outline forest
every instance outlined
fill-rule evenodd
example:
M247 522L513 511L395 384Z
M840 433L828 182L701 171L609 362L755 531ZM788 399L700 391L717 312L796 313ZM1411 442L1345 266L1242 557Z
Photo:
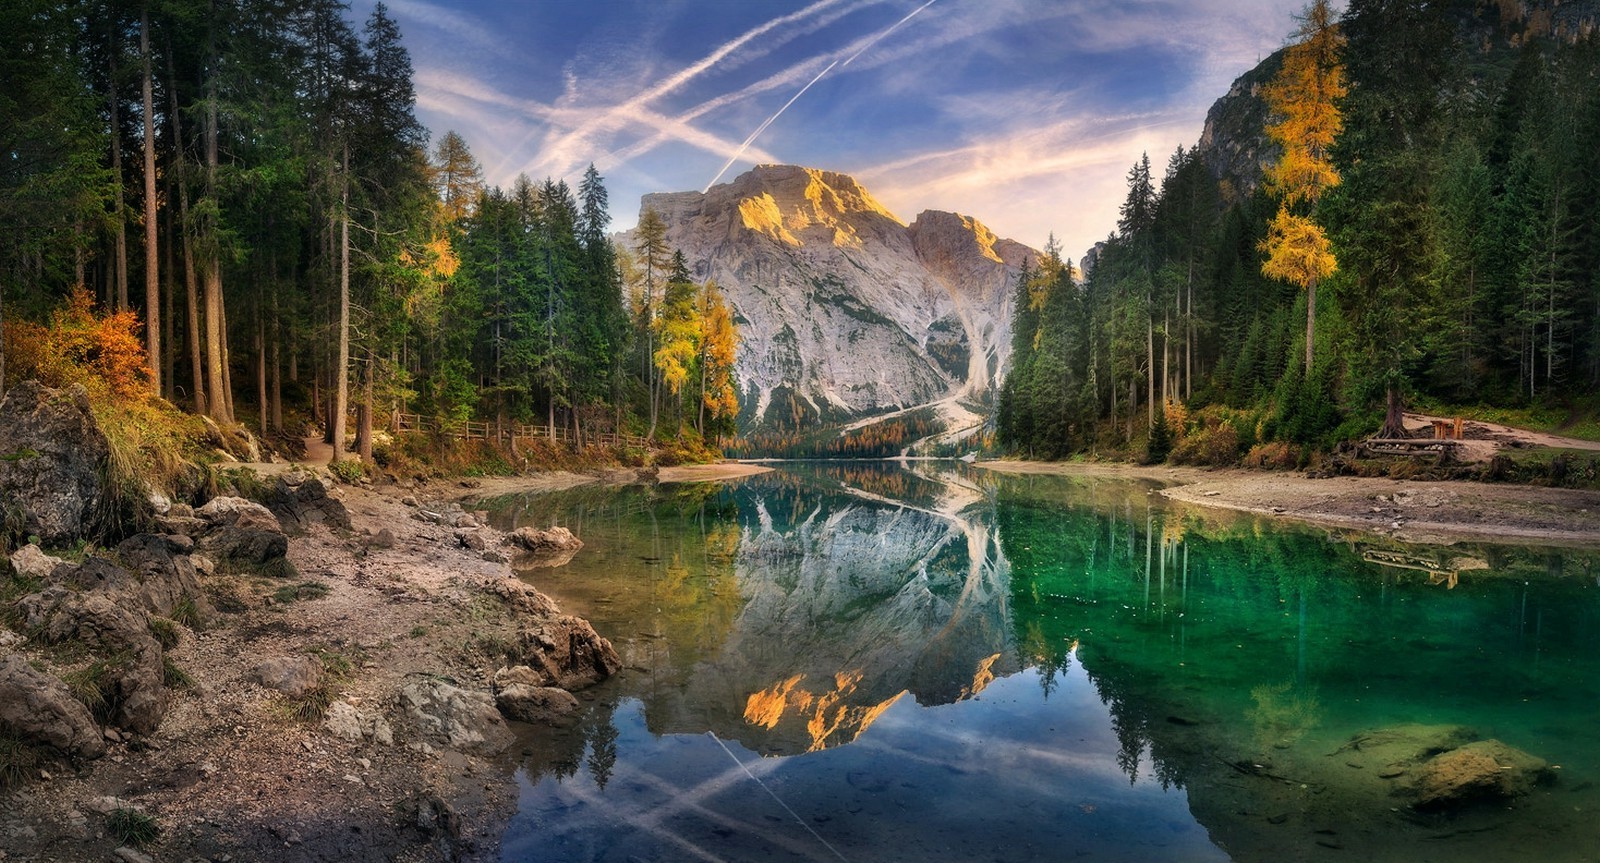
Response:
M731 312L714 285L696 284L666 241L660 219L647 220L635 249L613 246L605 182L592 165L575 190L562 180L519 178L507 189L489 187L465 140L452 131L433 140L416 118L411 61L394 18L380 2L358 26L341 0L22 0L0 9L0 29L14 37L0 64L0 389L29 376L57 385L84 383L98 401L162 398L223 428L243 428L289 447L314 427L337 449L372 459L374 435L406 412L422 414L440 429L472 419L500 428L532 423L580 443L607 431L698 444L731 431L738 403L730 372L737 340Z
M1132 167L1117 229L1075 269L1053 243L1016 284L1013 366L998 400L997 429L1002 446L1026 455L1052 459L1089 451L1141 453L1148 459L1220 464L1295 461L1350 438L1398 435L1401 410L1420 404L1443 410L1494 408L1564 418L1594 416L1600 384L1600 39L1591 27L1571 27L1513 4L1354 0L1340 17L1320 0L1307 9L1289 45L1261 66L1270 77L1258 88L1268 111L1262 175L1254 186L1216 177L1201 146L1173 152L1159 177L1147 155Z

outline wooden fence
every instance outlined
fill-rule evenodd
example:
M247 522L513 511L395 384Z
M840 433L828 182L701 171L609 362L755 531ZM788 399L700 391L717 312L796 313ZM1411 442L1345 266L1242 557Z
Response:
M487 421L440 422L433 418L416 414L400 413L395 416L394 427L397 432L438 434L468 440L496 440L510 445L520 440L544 439L573 445L648 448L648 440L643 436L613 432L588 432L575 439L571 429L564 426L552 427L544 425L512 424L498 427Z

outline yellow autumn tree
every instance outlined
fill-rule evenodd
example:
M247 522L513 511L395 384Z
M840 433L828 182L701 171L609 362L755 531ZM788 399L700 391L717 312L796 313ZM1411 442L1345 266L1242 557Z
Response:
M699 428L703 436L710 429L720 435L723 430L730 430L738 409L738 398L732 375L738 340L731 309L715 283L708 281L701 291L699 314L702 322L702 335L699 358L701 398Z
M1336 271L1337 263L1325 231L1310 216L1324 192L1341 181L1330 157L1330 148L1344 126L1338 102L1349 92L1340 55L1344 41L1326 0L1315 0L1303 15L1293 43L1285 51L1282 67L1262 93L1273 118L1266 133L1283 150L1278 162L1266 170L1266 188L1281 200L1279 209L1260 248L1268 255L1261 268L1265 275L1290 282L1307 290L1306 373L1310 375L1314 354L1315 302L1318 283Z

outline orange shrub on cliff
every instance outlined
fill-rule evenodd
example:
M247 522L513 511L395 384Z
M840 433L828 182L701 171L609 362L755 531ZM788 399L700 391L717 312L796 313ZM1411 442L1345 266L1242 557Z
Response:
M51 313L46 324L8 319L4 325L7 380L35 379L50 387L61 388L77 383L84 385L92 397L125 400L141 398L150 392L151 383L138 315L130 311L103 313L94 308L94 298L80 285Z

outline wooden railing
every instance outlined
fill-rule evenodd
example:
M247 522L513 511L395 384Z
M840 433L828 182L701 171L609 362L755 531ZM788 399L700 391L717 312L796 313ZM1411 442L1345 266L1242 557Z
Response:
M571 429L564 426L552 427L545 425L513 424L498 427L487 421L440 422L434 418L410 413L395 414L394 429L401 433L419 433L436 434L469 440L495 440L510 444L518 440L542 439L571 444L640 448L648 448L648 441L644 436L606 431L585 433L576 438Z

